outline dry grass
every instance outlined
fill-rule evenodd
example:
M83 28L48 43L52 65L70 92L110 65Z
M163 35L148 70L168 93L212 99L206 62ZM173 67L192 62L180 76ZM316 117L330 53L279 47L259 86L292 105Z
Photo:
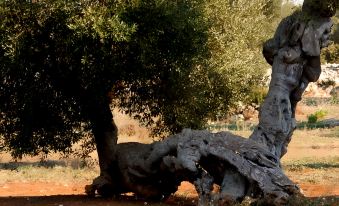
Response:
M303 105L299 105L297 109L298 113L297 114L297 120L300 121L307 121L307 117L311 114L313 114L317 111L321 111L320 110L327 112L326 116L324 117L327 119L333 118L335 119L339 119L339 105L330 105L322 104L324 105L309 106Z
M98 169L91 169L87 168L81 169L74 169L71 167L56 166L52 168L40 167L38 166L28 165L26 166L20 166L12 170L8 169L4 169L0 170L0 185L10 182L18 183L23 182L21 183L32 182L57 182L61 184L69 184L75 182L90 182L96 177L98 173Z
M334 183L339 183L339 156L332 156L334 157L318 158L315 157L311 158L306 158L293 161L286 161L283 163L284 169L287 175L291 177L295 181L298 183L303 183L322 184L331 185Z
M283 157L282 161L294 161L306 158L314 159L332 157L339 156L339 127L328 129L302 130L296 130L289 145L287 154Z

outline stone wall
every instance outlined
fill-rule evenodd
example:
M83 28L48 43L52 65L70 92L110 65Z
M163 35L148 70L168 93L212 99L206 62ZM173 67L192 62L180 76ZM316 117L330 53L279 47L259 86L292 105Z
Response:
M327 65L322 65L322 72L318 81L314 83L310 83L306 91L304 96L309 97L317 97L322 98L331 97L331 93L332 94L339 91L339 64L325 64Z

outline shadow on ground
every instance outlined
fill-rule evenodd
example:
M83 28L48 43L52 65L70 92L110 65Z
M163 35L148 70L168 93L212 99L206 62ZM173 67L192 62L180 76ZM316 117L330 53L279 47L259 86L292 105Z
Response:
M0 163L0 169L7 170L16 170L21 167L39 167L52 168L56 166L66 167L67 166L65 162L63 161L47 160L47 161L29 162L16 162Z
M0 170L17 170L18 168L25 167L36 167L51 168L58 167L70 167L73 169L77 169L82 168L88 166L90 166L88 162L84 162L84 160L79 159L75 158L77 159L66 160L47 160L31 162L0 162Z
M181 206L193 206L197 204L197 200L194 198L190 198L178 197L174 196L163 202L148 202L142 199L138 199L133 196L121 196L113 198L101 198L97 197L93 198L83 195L57 195L53 196L47 196L13 197L0 197L0 206L55 206L118 206L174 206L172 205ZM339 196L323 196L325 197L305 198L295 200L288 206L318 206L320 205L335 206L339 205ZM245 204L241 204L241 206L248 206Z
M16 197L0 197L0 206L62 206L122 206L168 206L177 205L188 206L192 206L196 205L196 200L187 198L177 197L172 197L167 200L163 202L149 202L145 200L137 198L133 196L121 196L113 198L102 198L98 197L92 198L85 195L57 195L53 196L38 196Z

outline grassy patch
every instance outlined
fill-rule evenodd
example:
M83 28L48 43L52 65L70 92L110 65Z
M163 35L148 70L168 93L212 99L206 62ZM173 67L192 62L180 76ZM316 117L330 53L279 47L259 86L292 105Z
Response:
M324 169L339 168L339 156L334 156L332 157L328 157L325 159L310 158L306 158L299 160L288 162L284 164L284 169L293 171L294 170L298 170L307 168L314 169L320 169L320 170Z
M75 169L69 166L61 166L59 165L51 167L47 167L41 166L34 164L26 164L9 163L5 164L0 164L0 183L11 182L56 182L65 183L77 181L78 182L86 182L90 181L95 178L99 174L99 170L95 168L83 168Z
M339 138L339 127L336 127L328 131L324 132L322 136L324 137L335 138Z
M304 183L326 185L330 187L335 187L334 183L339 182L339 156L331 156L333 157L320 158L305 158L300 160L284 162L283 168L287 176L288 176L294 181L298 183Z

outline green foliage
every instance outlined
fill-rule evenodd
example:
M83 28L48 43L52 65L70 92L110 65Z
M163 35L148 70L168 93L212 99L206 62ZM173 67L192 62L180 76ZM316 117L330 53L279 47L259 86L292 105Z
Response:
M122 65L128 72L132 67L134 71L126 73L126 77L123 81L119 81L119 85L125 85L129 89L121 89L120 86L113 86L114 93L118 95L119 99L115 102L122 110L138 119L148 126L153 127L153 134L162 134L178 132L184 127L197 128L201 128L203 124L203 119L205 115L211 112L211 108L206 107L209 100L208 93L210 85L207 84L206 78L201 81L195 81L198 77L208 75L201 69L204 65L203 58L209 56L206 49L207 33L207 27L203 18L202 11L202 3L199 1L183 1L171 2L159 1L157 5L150 5L142 3L136 7L129 8L122 18L129 22L137 22L138 28L137 32L132 36L131 43L131 47L134 55L129 57L135 63L127 67ZM154 117L157 117L157 121L154 121Z
M322 50L321 57L322 63L338 63L339 61L339 20L339 13L337 12L336 14L332 19L334 25L332 29L331 40L334 42L330 46Z
M254 86L252 90L252 91L249 96L249 100L248 101L252 103L254 103L258 105L262 105L260 104L263 103L264 99L266 96L268 92L268 87L262 86Z
M338 63L339 61L339 44L332 44L328 47L323 49L321 55L321 59L322 63Z
M314 114L312 114L308 116L308 123L316 123L318 119L316 115Z
M318 120L322 119L326 116L328 112L324 110L319 110L314 113Z
M274 0L259 0L247 1L243 0L223 1L219 0L173 1L151 0L111 0L99 1L81 0L77 1L51 0L44 0L33 3L20 0L0 1L0 102L0 143L2 148L11 151L13 155L19 157L24 154L34 155L41 152L58 151L67 152L72 144L81 140L87 132L96 127L92 119L99 119L103 116L110 122L109 115L104 115L109 110L101 109L110 103L136 118L153 129L154 134L175 133L186 127L196 129L204 127L207 119L223 116L240 101L247 100L252 90L262 78L267 66L261 54L262 43L272 35L276 16ZM84 140L85 144L94 144L89 140ZM98 125L104 129L110 125Z
M284 18L290 15L296 11L296 10L300 9L300 6L296 5L290 0L287 0L283 2L281 6L281 17Z
M327 111L322 110L318 110L314 113L309 115L308 118L308 123L315 123L319 120L323 119L327 114Z
M280 11L282 7L283 1L281 0L269 0L265 2L264 3L263 10L263 14L266 16L280 18L281 16Z
M339 42L339 25L338 27L339 19L339 15L338 10L333 18L332 16L332 20L334 24L334 25L332 29L333 30L331 38L334 42L336 44L338 44Z
M267 4L273 1L261 0L248 1L242 0L232 1L232 5L227 1L215 0L211 0L207 2L206 11L211 26L209 32L210 34L208 43L208 47L211 52L211 57L208 62L208 65L217 72L218 77L217 82L218 87L214 87L213 91L220 91L220 116L225 115L229 108L234 106L240 101L245 101L256 87L261 84L266 70L269 66L265 61L261 54L262 46L263 42L272 36L275 25L271 23L276 19L274 12L267 16Z
M0 108L1 113L0 132L3 136L3 145L15 156L51 151L67 151L70 146L82 138L83 133L93 128L93 115L100 115L101 109L108 101L109 95L113 88L115 102L128 112L142 114L142 121L150 122L153 117L169 113L180 106L179 100L187 103L191 88L189 76L197 61L205 54L205 44L207 37L207 31L200 8L201 2L197 1L192 2L184 1L168 2L155 0L143 1L51 1L47 0L34 3L22 1L3 1L0 8L0 46L1 79ZM164 124L170 125L176 122L165 121Z

